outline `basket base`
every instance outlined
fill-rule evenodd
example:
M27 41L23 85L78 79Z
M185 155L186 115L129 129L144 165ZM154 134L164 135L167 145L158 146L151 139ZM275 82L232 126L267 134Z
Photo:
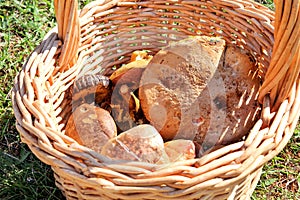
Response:
M54 172L55 182L56 186L60 189L67 200L128 200L137 199L142 200L167 200L179 200L177 199L192 200L199 199L216 200L220 199L221 200L225 199L232 200L250 200L251 196L254 191L259 180L262 172L262 167L258 169L252 173L238 181L234 184L227 186L225 186L221 192L208 194L200 194L199 193L200 197L194 197L198 194L193 193L188 195L184 195L181 197L172 197L161 196L158 194L150 191L139 194L135 193L126 195L117 189L113 192L104 190L103 185L95 186L95 183L90 183L86 180L82 179L81 182L79 179L75 181L71 179L65 175L67 173L62 173L60 169L52 168Z

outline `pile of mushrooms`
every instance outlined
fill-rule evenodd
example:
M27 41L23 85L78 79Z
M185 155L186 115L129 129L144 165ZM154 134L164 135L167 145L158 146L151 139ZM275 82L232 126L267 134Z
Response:
M66 134L78 142L112 159L138 161L161 164L200 157L208 150L216 146L231 143L242 139L253 125L259 114L260 108L256 100L260 81L256 74L255 62L240 48L227 45L223 39L217 37L198 36L172 42L152 56L145 51L137 51L133 52L130 62L116 70L109 78L102 75L85 75L75 80L73 87L73 112L66 126Z

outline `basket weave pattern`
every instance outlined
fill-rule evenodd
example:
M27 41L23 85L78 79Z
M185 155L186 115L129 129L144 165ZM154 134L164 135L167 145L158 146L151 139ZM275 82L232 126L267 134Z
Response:
M215 199L249 199L259 179L263 165L281 151L292 136L300 114L300 84L299 80L300 40L300 3L296 0L276 1L276 13L250 0L171 1L142 1L106 0L91 2L78 13L76 1L55 0L54 4L58 25L47 34L43 41L32 53L16 78L12 96L18 131L22 139L39 159L52 167L57 185L68 199ZM138 162L123 162L113 161L79 144L71 138L64 135L64 128L71 111L69 89L78 74L94 73L111 74L114 68L128 61L133 50L149 50L156 52L170 41L181 39L187 35L202 35L221 36L228 42L242 47L257 59L260 75L264 81L260 91L259 100L262 104L262 116L256 123L245 140L223 147L200 158L164 165L160 165Z

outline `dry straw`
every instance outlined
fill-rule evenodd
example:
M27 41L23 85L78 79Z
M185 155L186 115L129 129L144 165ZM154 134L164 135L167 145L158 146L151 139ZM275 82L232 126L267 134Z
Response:
M259 179L263 165L281 151L292 136L300 114L299 50L300 26L300 2L296 0L276 1L276 13L250 0L166 0L162 1L146 0L99 0L89 4L79 11L77 0L54 0L57 21L58 25L48 33L42 42L32 53L16 78L12 96L14 110L17 121L17 127L22 139L39 159L52 167L57 185L68 199L230 199L249 199ZM263 81L259 96L259 100L263 107L262 115L244 141L232 144L210 153L199 159L183 161L167 165L158 165L139 162L113 162L89 149L78 144L71 138L64 135L64 127L71 111L69 89L75 77L84 73L96 73L111 74L114 66L127 62L133 50L146 49L156 52L169 41L180 39L186 35L217 35L222 37L228 42L244 48L256 58Z

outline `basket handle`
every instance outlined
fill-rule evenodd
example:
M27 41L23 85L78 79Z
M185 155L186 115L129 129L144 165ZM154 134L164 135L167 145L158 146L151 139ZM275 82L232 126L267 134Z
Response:
M57 23L58 31L58 37L63 43L61 54L58 61L59 67L60 67L59 71L64 71L69 68L75 64L77 60L78 52L80 41L80 29L78 11L78 0L54 0L54 6Z
M276 7L275 18L275 29L274 33L275 41L271 61L266 74L264 82L260 90L259 101L262 103L265 96L270 95L271 106L274 109L280 105L280 103L290 95L293 86L299 77L300 67L300 8L300 0L275 0ZM80 42L80 28L78 10L78 0L54 0L55 11L58 27L58 37L62 40L63 44L62 51L59 59L60 71L67 69L75 64L77 59L78 50ZM105 4L106 0L104 0L99 4Z
M276 9L275 16L275 30L274 34L275 40L270 65L267 71L264 82L260 90L259 101L262 102L265 96L268 95L270 96L270 101L272 109L277 109L280 104L287 98L291 95L292 89L296 82L299 77L300 67L300 1L298 0L275 0Z

